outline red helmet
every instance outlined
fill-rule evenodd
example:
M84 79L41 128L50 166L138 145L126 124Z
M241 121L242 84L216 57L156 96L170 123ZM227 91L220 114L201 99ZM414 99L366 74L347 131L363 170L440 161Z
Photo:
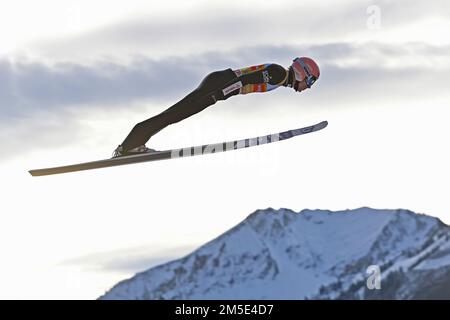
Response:
M300 82L306 80L306 84L309 89L320 76L320 71L318 66L315 61L310 58L306 57L298 57L293 60L292 66L296 80Z

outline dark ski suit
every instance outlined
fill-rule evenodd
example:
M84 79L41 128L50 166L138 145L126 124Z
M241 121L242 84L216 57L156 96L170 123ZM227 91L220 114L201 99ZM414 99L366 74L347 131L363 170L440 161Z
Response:
M123 150L126 151L145 144L153 135L169 125L178 122L195 114L214 104L219 100L224 100L234 95L255 92L264 92L272 90L287 83L289 77L291 77L290 72L279 65L275 64L264 64L236 70L228 69L213 72L207 75L196 89L174 105L157 115L137 124L122 143Z

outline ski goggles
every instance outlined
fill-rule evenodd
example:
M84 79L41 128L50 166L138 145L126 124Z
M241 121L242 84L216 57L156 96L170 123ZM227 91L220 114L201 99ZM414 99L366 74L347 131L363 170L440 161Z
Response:
M303 60L297 57L293 61L301 66L305 72L306 76L306 77L305 81L308 88L309 88L314 84L317 79L315 76L310 73L306 65Z

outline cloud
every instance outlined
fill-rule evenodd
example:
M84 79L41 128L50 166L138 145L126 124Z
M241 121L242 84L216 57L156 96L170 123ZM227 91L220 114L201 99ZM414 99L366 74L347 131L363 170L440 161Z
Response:
M449 20L450 2L443 0L435 0L432 6L424 2L411 2L406 0L392 1L360 1L301 3L293 2L275 7L256 6L250 10L231 5L226 7L217 4L193 7L189 14L181 14L172 10L172 14L162 15L149 14L145 16L131 18L74 36L66 39L50 39L46 41L41 40L29 46L28 51L43 58L70 59L88 59L105 56L120 58L136 55L150 55L158 59L171 55L196 54L209 51L231 51L243 46L261 46L269 43L275 45L322 44L330 42L367 42L374 38L389 40L393 43L415 40L425 42L435 33L442 32L437 25L428 30L428 35L408 32L404 29L430 19ZM373 32L367 28L367 20L369 16L366 10L369 5L379 5L381 12L381 29L377 32ZM403 30L401 34L397 34L394 39L389 39L392 33L399 28Z
M142 246L116 250L108 252L89 254L62 262L61 265L72 266L78 266L85 269L96 270L111 272L119 272L134 273L146 270L150 268L179 258L191 252L196 247L192 246L184 246L169 248L156 252L152 249L154 246L149 247Z
M171 105L195 88L208 72L228 68L235 68L267 62L275 62L287 66L296 55L312 56L318 61L322 71L321 78L313 90L301 96L302 104L326 107L350 104L365 104L369 101L416 100L447 95L446 85L449 79L450 59L450 46L433 46L421 43L404 44L400 46L372 43L362 45L346 43L328 43L320 45L286 46L269 45L237 48L234 52L212 51L195 55L156 59L142 56L124 64L113 60L106 60L91 64L82 64L71 62L48 64L40 62L0 60L0 102L2 107L0 111L1 145L11 151L3 158L15 155L15 150L23 150L19 142L26 141L31 145L27 150L69 143L81 137L85 127L77 118L80 113L95 115L102 111L111 114L132 110L131 105ZM275 102L289 104L294 93L287 90L281 90L265 95L263 100L257 96L233 98L223 103L235 105L257 101L259 111L267 110ZM241 117L250 116L256 111L251 108L227 108L227 114L238 112ZM214 114L220 114L224 109L217 108Z
M61 112L68 106L74 106L98 104L106 104L113 106L151 97L156 100L176 93L179 89L186 91L195 78L198 78L198 73L188 68L181 68L175 63L169 60L162 63L149 59L139 59L127 66L109 62L101 62L91 67L73 63L59 63L53 66L35 62L31 63L23 62L12 63L5 60L0 61L0 80L2 84L0 91L0 98L3 106L0 115L3 118L14 115L26 116L30 112L46 111Z
M355 85L373 85L375 80L392 83L399 81L395 74L407 75L411 73L411 81L428 73L433 73L438 78L450 68L450 46L439 47L416 43L399 46L375 44L356 45L347 43L329 43L329 44L305 46L267 46L243 47L231 52L211 51L203 54L157 60L147 57L140 57L127 64L123 64L112 61L100 61L92 65L86 65L74 63L57 63L53 65L35 62L0 60L0 100L2 105L0 120L27 116L33 113L50 112L58 114L74 106L78 108L84 106L103 108L120 108L135 101L175 102L197 86L203 77L209 72L230 67L235 68L267 62L275 62L287 66L296 55L313 56L319 63L323 72L321 82L332 80L333 84L343 90L353 90Z
M208 51L229 50L235 49L243 44L250 45L260 45L266 43L281 44L317 41L327 35L343 33L356 27L356 19L337 19L339 13L330 14L322 11L320 15L303 15L299 18L298 12L312 12L319 9L305 5L299 9L297 5L276 9L272 8L268 9L256 7L250 11L231 8L213 7L198 8L188 15L180 15L175 13L171 16L149 16L142 18L122 21L75 37L38 42L30 47L31 51L44 57L55 57L65 59L73 57L78 58L86 58L94 56L106 56L121 57L136 54L152 55L159 58L169 55L191 54ZM365 8L359 6L358 11L355 15L359 16L360 28L365 26L361 23L365 18ZM319 18L324 20L319 23Z

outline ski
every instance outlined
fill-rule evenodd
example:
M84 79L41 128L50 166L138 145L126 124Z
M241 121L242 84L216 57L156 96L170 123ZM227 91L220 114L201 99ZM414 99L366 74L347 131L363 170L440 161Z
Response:
M137 155L126 156L88 162L62 166L48 168L29 170L29 173L33 176L41 176L59 174L94 169L123 165L150 161L163 160L186 157L196 155L201 155L240 149L285 140L297 136L317 131L323 129L329 124L326 120L317 124L310 126L286 131L273 134L250 138L219 143L210 144L183 148L151 152Z

